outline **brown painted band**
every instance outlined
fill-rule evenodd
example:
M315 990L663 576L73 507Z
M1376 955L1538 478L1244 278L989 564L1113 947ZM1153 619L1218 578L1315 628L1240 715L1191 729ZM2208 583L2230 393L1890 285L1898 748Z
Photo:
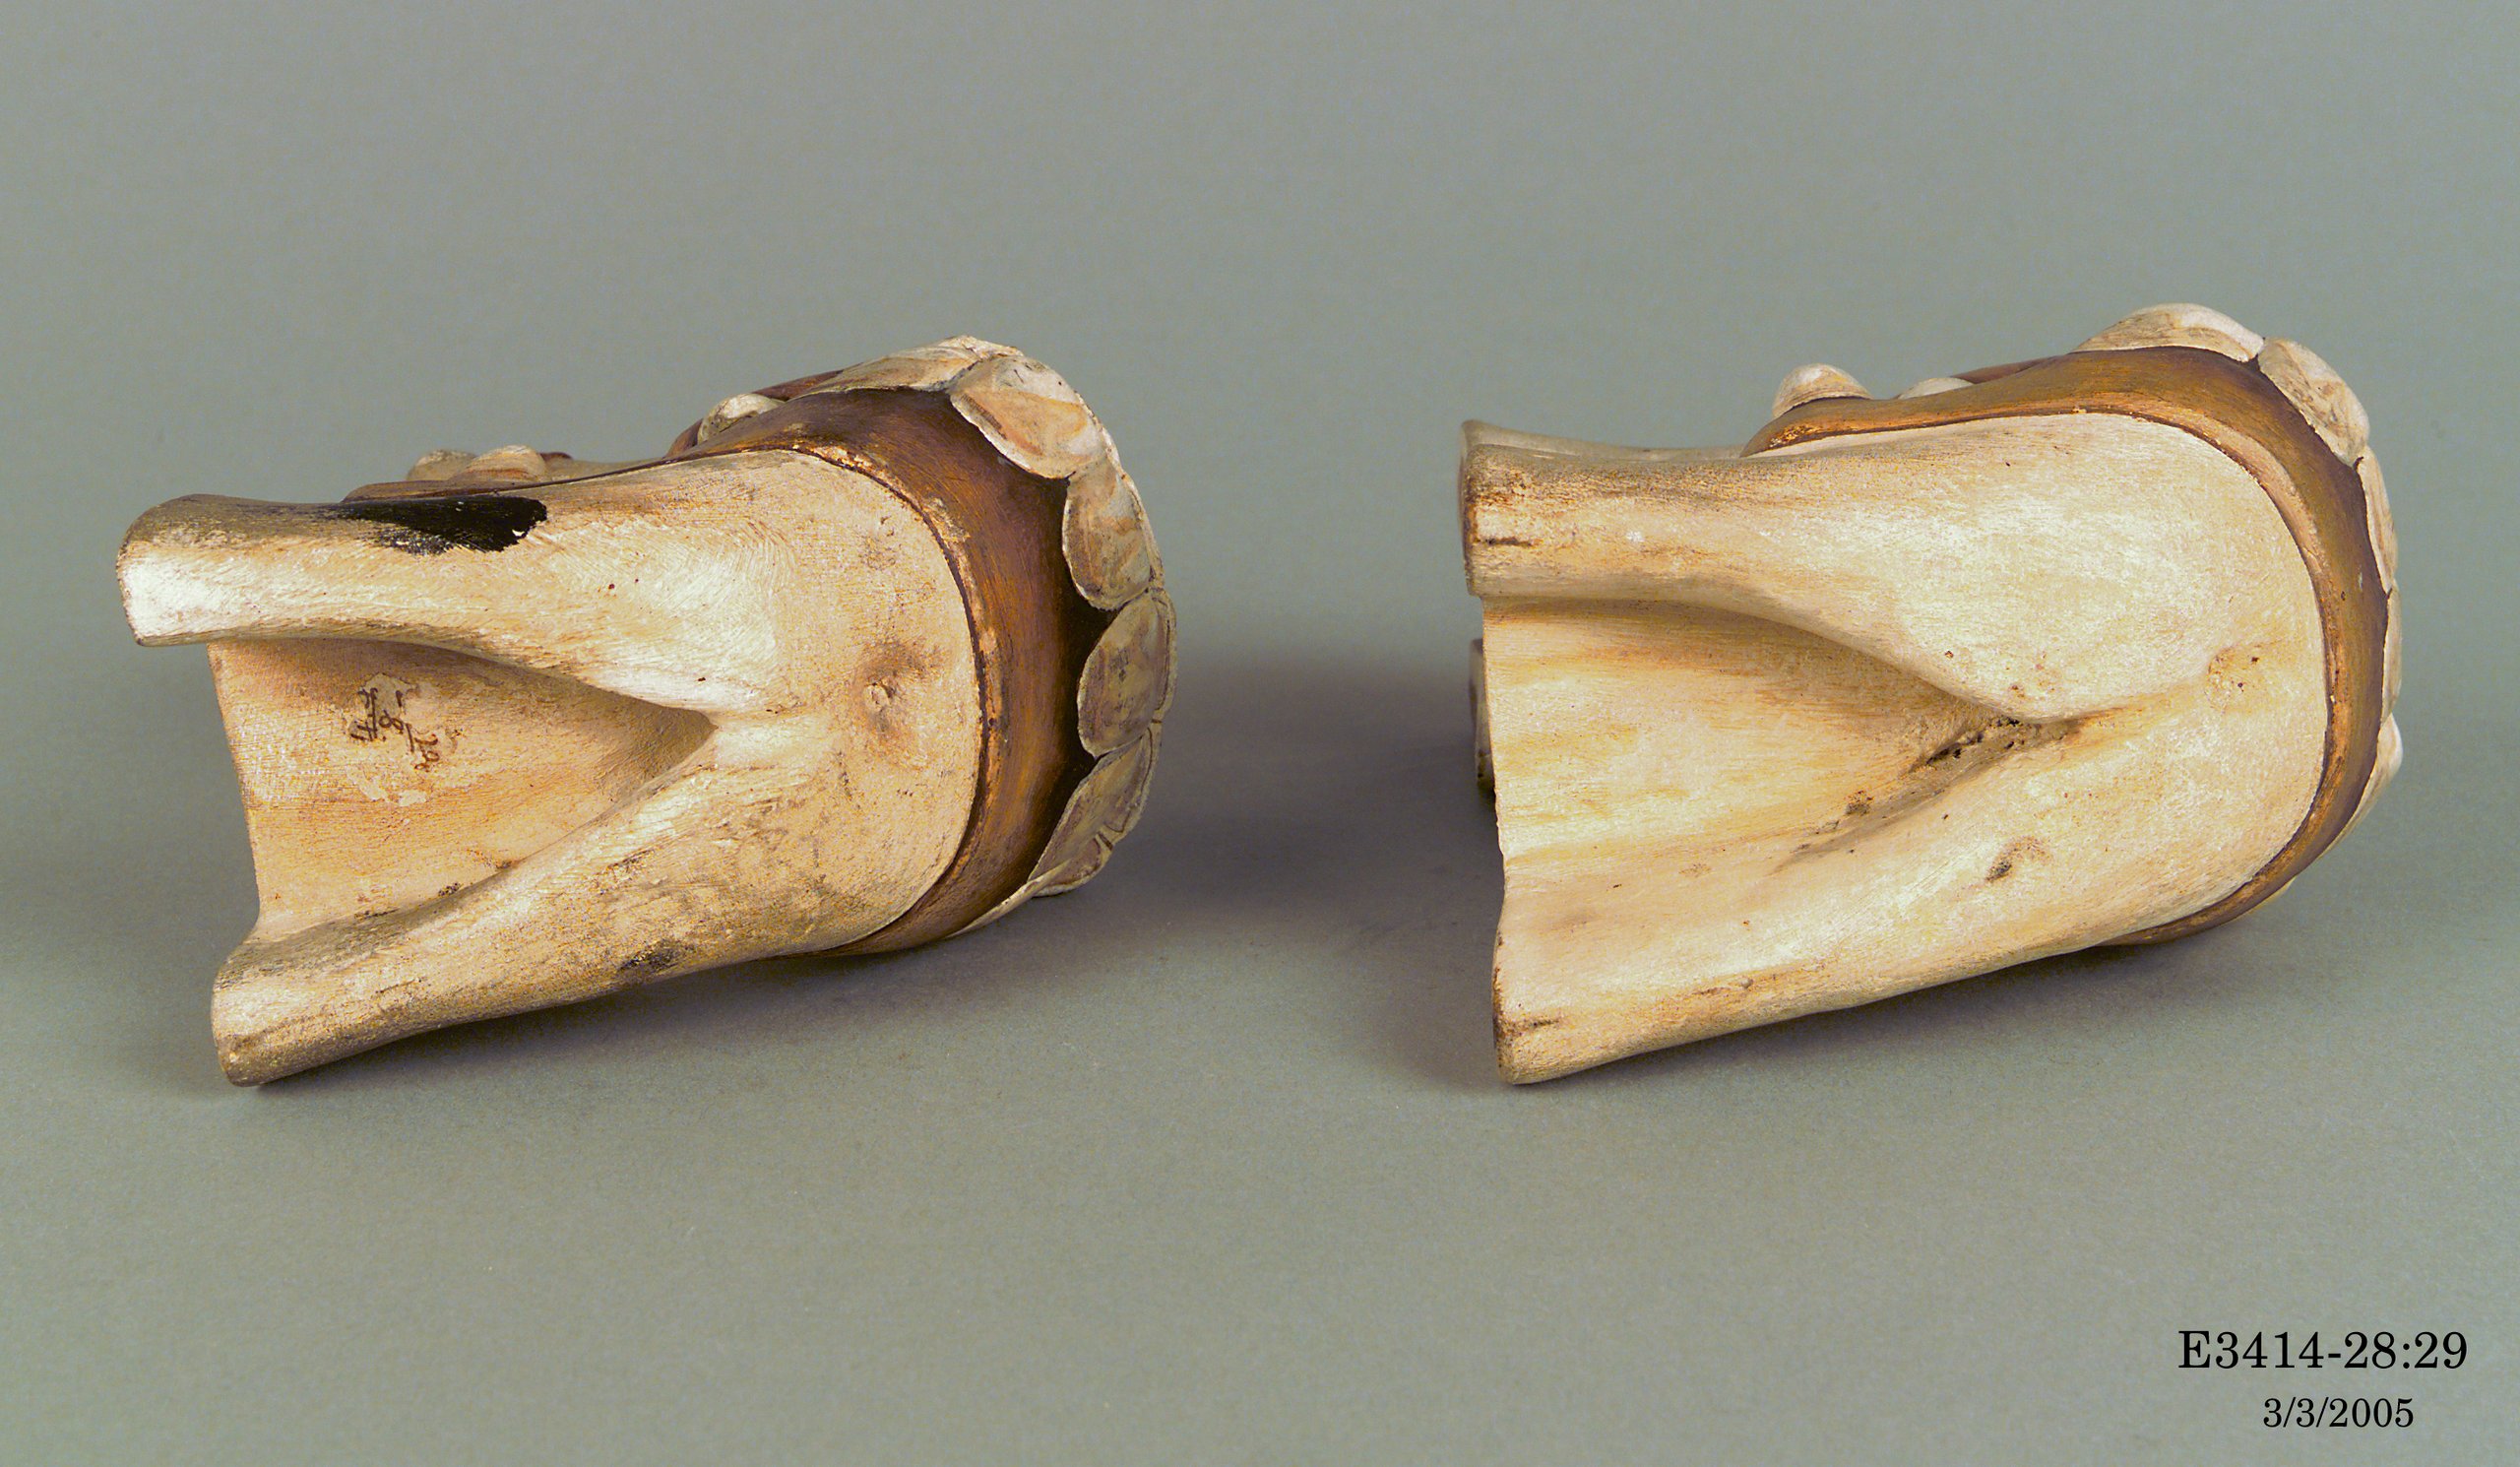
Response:
M2254 365L2197 348L2166 347L2082 352L1962 374L1975 385L1915 399L1824 399L1801 405L1771 421L1744 449L1744 454L1839 435L1931 426L1999 417L2087 413L2117 413L2187 430L2235 460L2262 484L2293 535L2310 576L2322 623L2329 717L2322 773L2302 821L2270 861L2237 888L2194 914L2112 940L2123 945L2167 940L2218 925L2267 899L2328 849L2351 821L2376 759L2384 706L2383 676L2387 611L2361 480Z
M1077 734L1077 690L1087 657L1109 618L1077 593L1060 546L1065 484L1027 473L1005 459L941 392L895 389L808 394L729 426L696 447L688 430L668 454L675 459L784 447L812 454L876 479L921 517L944 551L962 591L974 640L981 714L979 779L964 839L939 879L893 923L838 951L859 953L900 949L950 935L1011 896L1037 863L1071 794L1094 765ZM763 395L774 396L819 379L799 379Z

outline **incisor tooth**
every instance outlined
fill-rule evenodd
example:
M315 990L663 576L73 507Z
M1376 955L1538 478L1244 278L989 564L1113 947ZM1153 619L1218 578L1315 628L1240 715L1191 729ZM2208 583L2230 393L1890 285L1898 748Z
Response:
M1131 740L1151 723L1161 718L1170 696L1173 669L1173 614L1168 599L1160 588L1143 594L1119 609L1087 659L1078 690L1079 736L1087 750L1098 755L1106 754Z
M1061 529L1063 554L1080 593L1095 606L1108 609L1120 606L1152 585L1159 576L1155 547L1134 483L1119 465L1116 456L1106 452L1070 478Z
M1096 873L1107 860L1115 843L1133 827L1143 806L1162 728L1158 724L1127 745L1103 757L1080 785L1065 809L1029 885L1040 895L1053 895L1075 888Z
M774 410L782 406L779 400L756 393L742 393L727 398L717 405L699 423L695 441L705 443L735 423Z
M1799 406L1824 399L1866 398L1870 395L1857 380L1841 369L1825 364L1814 363L1796 368L1783 379L1772 402L1771 416L1779 416Z
M1063 480L1104 452L1106 439L1090 410L1064 379L1045 365L1018 354L979 360L952 382L950 389L956 406L1012 463L1039 477Z
M463 473L476 456L468 451L442 448L421 455L411 466L404 477L407 480L423 481L451 478Z
M828 392L885 388L928 390L942 387L982 357L1014 355L1012 349L965 335L927 346L897 352L850 367L819 383L813 391Z
M546 461L540 453L526 445L508 445L488 451L473 458L462 472L466 478L511 478L528 482L539 480L546 474Z
M2346 464L2355 465L2368 446L2368 417L2361 402L2337 373L2315 352L2296 342L2279 339L2268 341L2255 358L2258 368L2287 398Z
M2082 344L2076 351L2133 350L2162 347L2186 347L2212 351L2236 360L2250 361L2264 346L2264 339L2229 316L2204 306L2184 303L2172 303L2149 307L2132 313Z

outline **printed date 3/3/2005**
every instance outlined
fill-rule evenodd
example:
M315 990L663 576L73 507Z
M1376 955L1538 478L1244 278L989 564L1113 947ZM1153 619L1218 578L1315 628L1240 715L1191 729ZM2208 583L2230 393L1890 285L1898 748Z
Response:
M2234 1331L2180 1330L2179 1335L2179 1368L2187 1370L2278 1369L2411 1370L2458 1370L2467 1360L2467 1343L2462 1331L2420 1331L2404 1337L2389 1331L2352 1331L2328 1339L2332 1348L2322 1348L2321 1333L2259 1332L2243 1336Z
M2268 1428L2410 1428L2414 1421L2413 1397L2388 1398L2266 1398L2261 1424Z

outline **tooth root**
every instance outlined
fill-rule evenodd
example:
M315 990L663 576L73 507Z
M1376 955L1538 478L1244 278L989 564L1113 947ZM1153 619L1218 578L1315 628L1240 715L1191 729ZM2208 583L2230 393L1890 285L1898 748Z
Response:
M2288 340L2269 340L2255 357L2256 366L2285 396L2345 463L2356 464L2367 447L2368 417L2358 398L2331 367L2308 348Z
M1012 349L967 336L960 337L891 354L847 368L819 383L813 391L828 392L887 388L929 390L940 387L985 357L1014 355Z
M1854 377L1838 368L1824 364L1809 364L1795 369L1784 378L1772 402L1771 416L1777 416L1807 403L1826 399L1866 398L1870 395Z
M1104 610L1119 607L1154 584L1159 574L1156 550L1135 486L1113 454L1104 454L1076 474L1069 483L1062 521L1062 549L1074 584L1089 603Z
M2254 358L2265 346L2264 339L2225 314L2199 304L2175 303L2152 306L2126 316L2075 349L2083 351L2128 350L2163 347L2184 347L2212 351L2242 362Z
M1163 713L1170 697L1173 671L1173 612L1167 597L1161 589L1146 592L1120 608L1086 661L1078 689L1079 738L1089 752L1104 755L1131 741Z
M1144 805L1161 730L1160 724L1149 727L1145 734L1102 758L1076 789L1027 885L1037 895L1055 895L1083 884L1102 868L1117 842L1133 827Z
M2374 452L2366 451L2355 466L2365 495L2366 528L2380 571L2384 591L2394 596L2397 565L2397 548L2391 512L2379 463Z
M956 407L1010 462L1036 476L1061 480L1081 470L1107 451L1107 439L1081 398L1055 371L1026 356L1008 355L982 359L954 380L950 389Z
M1940 376L1921 380L1898 394L1898 399L1911 399L1936 395L1946 392L1966 388L1973 385L1964 379L1956 377Z
M421 455L410 467L404 477L406 480L428 481L447 479L463 474L473 461L474 455L470 451L442 448Z
M782 406L781 401L756 393L741 393L724 400L705 415L698 426L695 437L697 442L706 442L739 421L774 410Z

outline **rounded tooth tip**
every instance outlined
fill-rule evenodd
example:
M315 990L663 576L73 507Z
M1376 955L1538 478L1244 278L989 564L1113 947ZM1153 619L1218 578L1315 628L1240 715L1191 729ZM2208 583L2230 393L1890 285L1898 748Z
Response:
M546 462L540 453L526 445L506 445L474 456L461 472L468 477L484 477L540 478L546 471Z
M1780 415L1807 403L1828 399L1868 398L1870 394L1850 374L1833 366L1815 363L1796 368L1784 378L1772 402L1772 415Z
M776 409L783 405L778 400L756 393L747 392L734 395L719 403L702 420L696 434L697 441L704 442L724 431L734 423Z
M1079 739L1088 751L1101 757L1125 745L1163 716L1170 700L1175 670L1173 610L1164 591L1155 588L1128 603L1113 617L1084 664L1077 695Z
M2362 405L2334 369L2308 348L2291 340L2269 339L2254 359L2261 372L2275 385L2346 464L2355 465L2368 447L2368 418Z
M2167 303L2135 311L2077 347L2076 351L2137 350L2160 347L2186 347L2213 351L2236 360L2251 360L2265 345L2262 337L2225 314L2205 306L2188 303Z
M442 448L425 453L415 460L405 476L406 480L431 480L451 478L463 472L475 458L470 451Z
M1074 792L1026 886L1040 895L1055 895L1079 886L1100 870L1121 839L1132 829L1142 811L1161 734L1160 722L1123 747L1103 756Z
M1958 377L1938 376L1921 380L1898 394L1898 399L1910 399L1931 396L1972 386L1967 380Z
M1089 603L1102 609L1116 609L1156 583L1161 574L1156 548L1135 486L1112 453L1107 451L1071 478L1062 514L1061 546L1073 583Z
M1061 480L1086 468L1106 451L1108 440L1081 397L1056 371L1028 356L1012 354L982 358L953 380L950 391L957 409L1010 461L1029 474Z
M961 345L965 339L957 339L896 352L850 366L826 378L813 391L827 393L882 388L932 389L942 386L978 359L979 353Z

